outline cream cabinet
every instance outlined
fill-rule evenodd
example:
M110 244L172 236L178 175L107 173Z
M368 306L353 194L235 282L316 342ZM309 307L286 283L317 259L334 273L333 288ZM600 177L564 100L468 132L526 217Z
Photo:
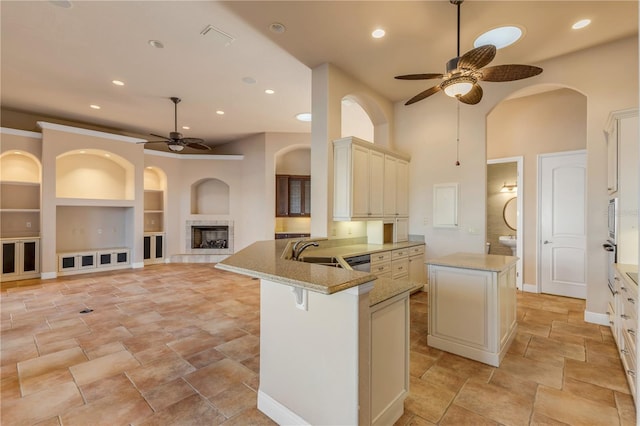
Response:
M0 276L2 282L32 278L36 278L40 276L40 259L39 238L28 238L24 239L14 238L0 239L0 247L2 262L2 272Z
M637 271L637 267L630 265L617 265L614 275L615 287L615 300L613 306L609 306L609 315L613 334L617 344L624 370L627 374L627 380L632 394L636 402L637 377L637 354L636 350L637 344L637 335L638 321L637 317L638 303L638 288L636 284L632 282L626 274L627 271Z
M145 233L144 237L143 246L143 255L144 263L147 264L161 263L164 262L164 233Z
M370 254L370 272L381 278L392 278L391 251L385 251L383 252L378 252Z
M516 333L516 282L515 277L516 259L509 256L499 256L492 259L477 254L453 255L434 260L437 264L429 264L429 302L428 345L443 350L498 367ZM507 260L493 269L486 269L486 265L502 262L499 257ZM467 265L475 268L445 265L463 265L470 259Z
M98 250L92 250L73 252L62 252L58 253L58 272L62 275L68 275L92 272L121 269L130 267L130 253L129 249L120 247L121 248L109 248Z
M409 248L405 248L399 249L392 250L392 279L408 279L409 275Z
M338 221L380 219L387 217L408 216L408 159L367 142L353 137L349 137L334 141L334 220Z
M391 425L403 414L403 402L409 391L409 302L408 291L371 307L371 363L371 425Z
M417 283L421 283L426 284L426 277L425 252L425 245L420 245L418 246L413 246L409 248L409 281Z

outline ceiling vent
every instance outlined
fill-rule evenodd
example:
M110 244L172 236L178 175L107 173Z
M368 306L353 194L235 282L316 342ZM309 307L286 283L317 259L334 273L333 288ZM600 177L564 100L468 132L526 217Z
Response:
M211 25L207 25L200 33L204 37L206 35L213 38L216 42L221 44L226 47L227 47L235 41L235 38L229 34Z

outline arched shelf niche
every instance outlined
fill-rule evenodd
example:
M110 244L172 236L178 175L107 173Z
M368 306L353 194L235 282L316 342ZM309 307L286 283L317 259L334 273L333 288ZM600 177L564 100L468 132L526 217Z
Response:
M144 170L144 232L162 232L164 228L165 193L167 180L166 175L162 169L154 166L147 166Z
M107 151L94 149L83 149L70 151L60 155L56 159L56 198L111 200L134 200L135 196L134 185L134 167L132 163L120 156Z
M40 233L41 179L41 165L38 159L30 153L19 150L11 150L0 155L0 238L38 237Z
M191 214L208 215L228 215L230 211L230 192L228 184L216 178L208 178L197 181L191 186Z
M374 143L374 126L372 121L368 114L359 102L357 98L351 95L343 96L341 103L341 137L355 136L356 137Z

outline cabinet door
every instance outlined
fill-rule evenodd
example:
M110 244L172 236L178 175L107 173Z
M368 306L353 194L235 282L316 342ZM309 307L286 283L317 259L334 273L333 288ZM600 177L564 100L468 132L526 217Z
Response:
M397 180L397 158L385 154L384 173L384 191L383 195L384 201L384 216L395 216L397 211L396 206Z
M398 158L396 168L396 188L395 192L396 196L396 214L399 216L403 216L407 217L409 214L409 166L407 161L399 159Z
M147 260L151 258L151 236L144 236L143 251L143 260Z
M403 242L408 241L408 218L398 218L395 222L395 228L394 226L395 233L394 238L394 242Z
M18 249L17 242L14 241L10 242L2 242L2 275L17 274L18 270L17 265L18 253Z
M304 180L303 190L304 188L303 207L303 215L308 216L312 215L311 214L311 185L310 178L308 178Z
M276 175L276 217L285 217L289 215L289 195L288 191L289 187L289 180L288 176Z
M39 273L39 241L35 240L33 241L26 241L22 242L22 256L21 273Z
M385 158L384 154L374 151L370 151L369 166L369 216L378 217L382 217L384 209L384 200L383 193L385 184L384 177L384 172Z
M153 256L157 259L160 259L164 257L163 246L163 242L164 236L162 235L156 235L154 236L155 244L155 256Z
M409 259L409 281L419 283L426 283L426 269L425 260L423 255L419 255L417 256L411 256Z
M369 149L354 145L352 148L352 217L369 217L369 194L370 190L369 179Z

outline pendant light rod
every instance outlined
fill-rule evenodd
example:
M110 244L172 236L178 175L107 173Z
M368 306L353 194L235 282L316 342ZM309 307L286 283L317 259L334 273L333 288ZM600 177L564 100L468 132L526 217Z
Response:
M460 33L461 13L460 6L463 2L465 0L450 0L450 3L456 5L457 7L457 58L461 57L460 56Z

